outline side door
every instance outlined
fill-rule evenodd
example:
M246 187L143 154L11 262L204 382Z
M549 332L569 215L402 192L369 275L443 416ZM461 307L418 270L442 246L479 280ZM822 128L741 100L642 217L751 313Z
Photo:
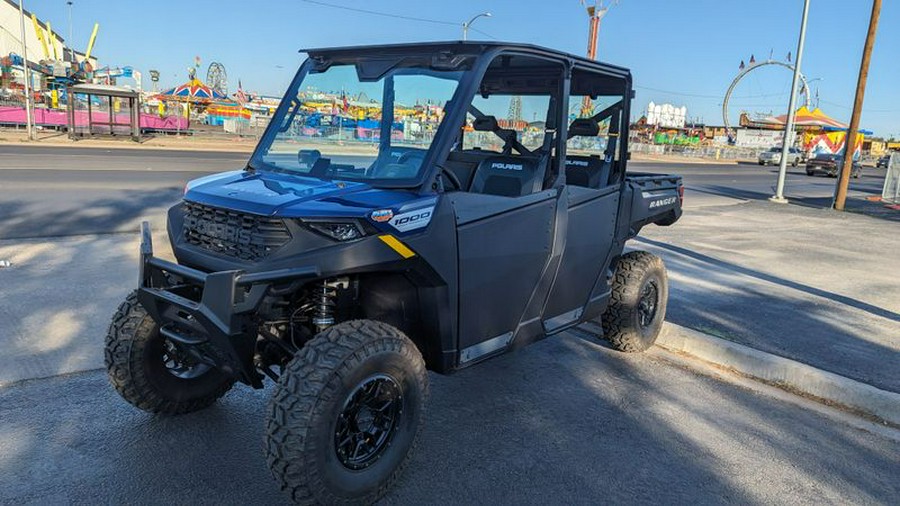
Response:
M551 157L556 139L554 126L562 115L558 99L564 74L562 63L529 56L501 55L488 67L478 94L473 98L457 151L482 160L471 168L472 176L461 177L467 190L448 193L456 216L459 271L458 346L461 366L505 350L519 335L542 336L541 313L561 253L557 251L564 220L560 223L560 187L552 187L553 174L558 173L558 162ZM528 184L521 184L503 171L519 171L524 166L541 168Z
M538 288L547 270L553 245L558 196L556 190L550 190L511 201L507 198L474 194L460 194L452 199L457 218L457 232L459 267L459 335L460 363L466 363L503 349L510 343L531 301L540 296ZM538 318L531 323L540 323Z
M622 123L625 104L622 95L599 96L591 100L573 94L570 98L570 110L581 109L580 115L569 124L565 163L566 175L566 198L564 204L568 213L565 247L557 274L544 313L544 326L547 333L560 330L596 315L597 308L602 308L609 294L609 288L604 278L611 260L610 253L613 249L619 207L621 175L620 165L624 163L618 134L624 130Z

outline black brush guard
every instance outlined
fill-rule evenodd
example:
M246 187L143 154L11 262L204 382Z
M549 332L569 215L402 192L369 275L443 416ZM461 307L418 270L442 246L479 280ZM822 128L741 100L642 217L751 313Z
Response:
M164 260L153 256L151 229L146 221L141 226L140 268L138 300L158 325L160 333L181 349L200 361L257 388L262 387L261 376L254 370L253 355L258 333L258 321L256 314L263 299L273 286L308 281L319 277L319 269L308 266L263 272L247 273L241 270L233 270L208 273Z

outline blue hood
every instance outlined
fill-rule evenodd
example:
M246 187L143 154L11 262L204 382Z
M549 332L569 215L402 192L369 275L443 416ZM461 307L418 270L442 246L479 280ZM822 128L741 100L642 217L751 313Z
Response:
M420 197L414 191L377 189L365 183L338 180L330 181L290 174L267 172L233 171L201 178L188 183L184 198L190 201L221 208L261 215L289 217L366 217L372 210L386 208L398 208Z

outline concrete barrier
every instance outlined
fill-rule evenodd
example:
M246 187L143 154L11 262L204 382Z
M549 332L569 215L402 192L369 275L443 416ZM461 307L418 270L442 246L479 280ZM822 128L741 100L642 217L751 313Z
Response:
M900 427L900 394L888 391L789 359L781 357L677 325L666 322L656 344L669 351L685 354L781 388L850 410L896 427Z

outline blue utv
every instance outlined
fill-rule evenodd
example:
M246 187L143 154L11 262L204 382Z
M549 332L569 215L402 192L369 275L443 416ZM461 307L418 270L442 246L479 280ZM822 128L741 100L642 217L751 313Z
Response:
M274 382L266 423L266 455L275 478L297 503L370 503L383 496L399 476L420 433L428 391L427 370L448 374L586 322L597 322L614 349L640 352L653 344L664 320L668 290L663 261L647 252L622 250L647 224L670 225L680 219L683 188L680 176L627 173L632 77L627 69L531 45L475 42L448 42L311 50L245 167L189 182L182 201L168 212L168 235L177 263L154 256L148 226L143 229L139 288L121 304L109 327L105 356L111 382L124 399L141 409L164 414L188 413L211 405L238 381L257 389ZM310 133L304 122L324 104L377 127L364 133L333 123Z

